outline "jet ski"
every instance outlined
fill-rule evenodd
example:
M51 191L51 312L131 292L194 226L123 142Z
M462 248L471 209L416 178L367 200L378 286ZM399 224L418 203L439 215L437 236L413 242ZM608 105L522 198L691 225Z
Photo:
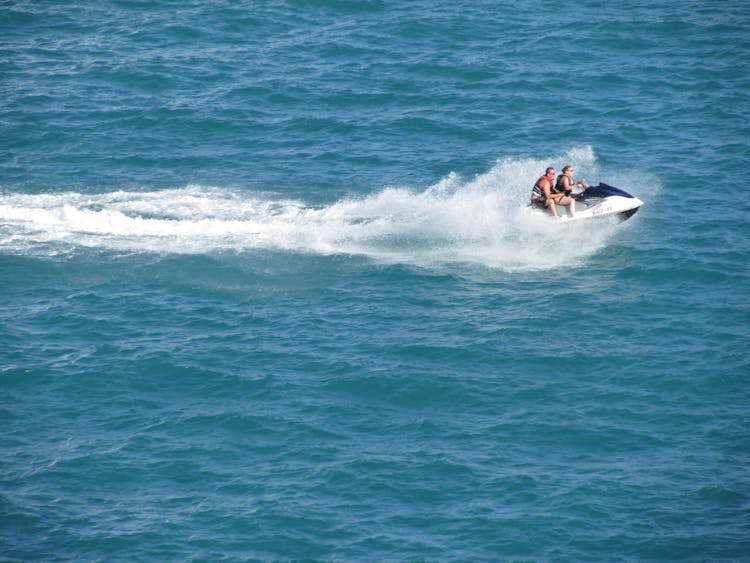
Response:
M601 182L598 186L586 187L582 192L571 194L575 201L575 213L574 217L569 217L567 207L557 205L558 215L564 219L572 221L605 218L611 218L622 222L634 215L643 203L640 199L618 188ZM549 215L549 210L536 208L540 211Z

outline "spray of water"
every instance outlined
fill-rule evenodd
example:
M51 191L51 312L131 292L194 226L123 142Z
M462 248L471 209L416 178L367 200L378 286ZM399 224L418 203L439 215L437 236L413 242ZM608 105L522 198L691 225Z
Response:
M61 253L80 247L129 252L206 253L225 250L271 249L324 254L355 254L390 263L405 263L426 266L457 262L477 263L506 270L525 269L545 269L578 263L606 245L617 227L612 225L556 222L527 208L530 186L546 166L572 163L578 175L597 182L602 173L590 148L577 148L553 159L510 158L499 161L485 173L466 180L453 172L434 185L422 190L390 186L364 197L341 200L319 208L302 202L256 193L193 185L178 189L144 192L126 191L92 194L72 192L31 195L0 191L0 252L20 254ZM619 185L640 195L631 173L627 184ZM606 181L617 184L617 172L609 171ZM657 185L653 179L642 179L650 186Z

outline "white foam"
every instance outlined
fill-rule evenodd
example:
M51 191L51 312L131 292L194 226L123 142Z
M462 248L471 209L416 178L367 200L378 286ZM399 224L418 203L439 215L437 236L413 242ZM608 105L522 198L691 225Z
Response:
M455 262L471 262L508 270L558 267L578 263L606 244L615 227L557 223L542 215L531 213L526 206L531 185L548 165L574 164L577 176L596 182L601 174L592 150L584 146L557 157L500 160L485 173L467 180L453 173L427 189L417 190L404 187L388 187L364 197L341 200L324 207L312 207L302 202L269 195L193 185L185 188L145 192L123 191L95 194L73 192L41 194L0 193L0 251L11 253L55 253L72 246L141 252L193 253L270 248L325 254L343 253L365 255L378 260L427 266ZM620 184L625 190L637 192L638 186ZM618 186L616 177L603 179Z

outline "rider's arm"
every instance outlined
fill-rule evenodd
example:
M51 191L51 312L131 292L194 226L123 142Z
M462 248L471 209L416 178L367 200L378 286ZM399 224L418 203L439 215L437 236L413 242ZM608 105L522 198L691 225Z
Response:
M546 182L543 182L542 187L546 198L548 199L557 200L565 194L554 194L551 192L552 184L548 179Z

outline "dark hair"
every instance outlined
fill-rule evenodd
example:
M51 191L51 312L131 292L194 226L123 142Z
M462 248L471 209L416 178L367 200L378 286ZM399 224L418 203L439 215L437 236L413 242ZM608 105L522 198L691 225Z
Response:
M545 174L549 174L551 172L549 171L553 171L555 170L554 167L547 167Z
M567 165L563 166L562 170L563 174L567 169L569 169L573 167L569 164L565 164Z

